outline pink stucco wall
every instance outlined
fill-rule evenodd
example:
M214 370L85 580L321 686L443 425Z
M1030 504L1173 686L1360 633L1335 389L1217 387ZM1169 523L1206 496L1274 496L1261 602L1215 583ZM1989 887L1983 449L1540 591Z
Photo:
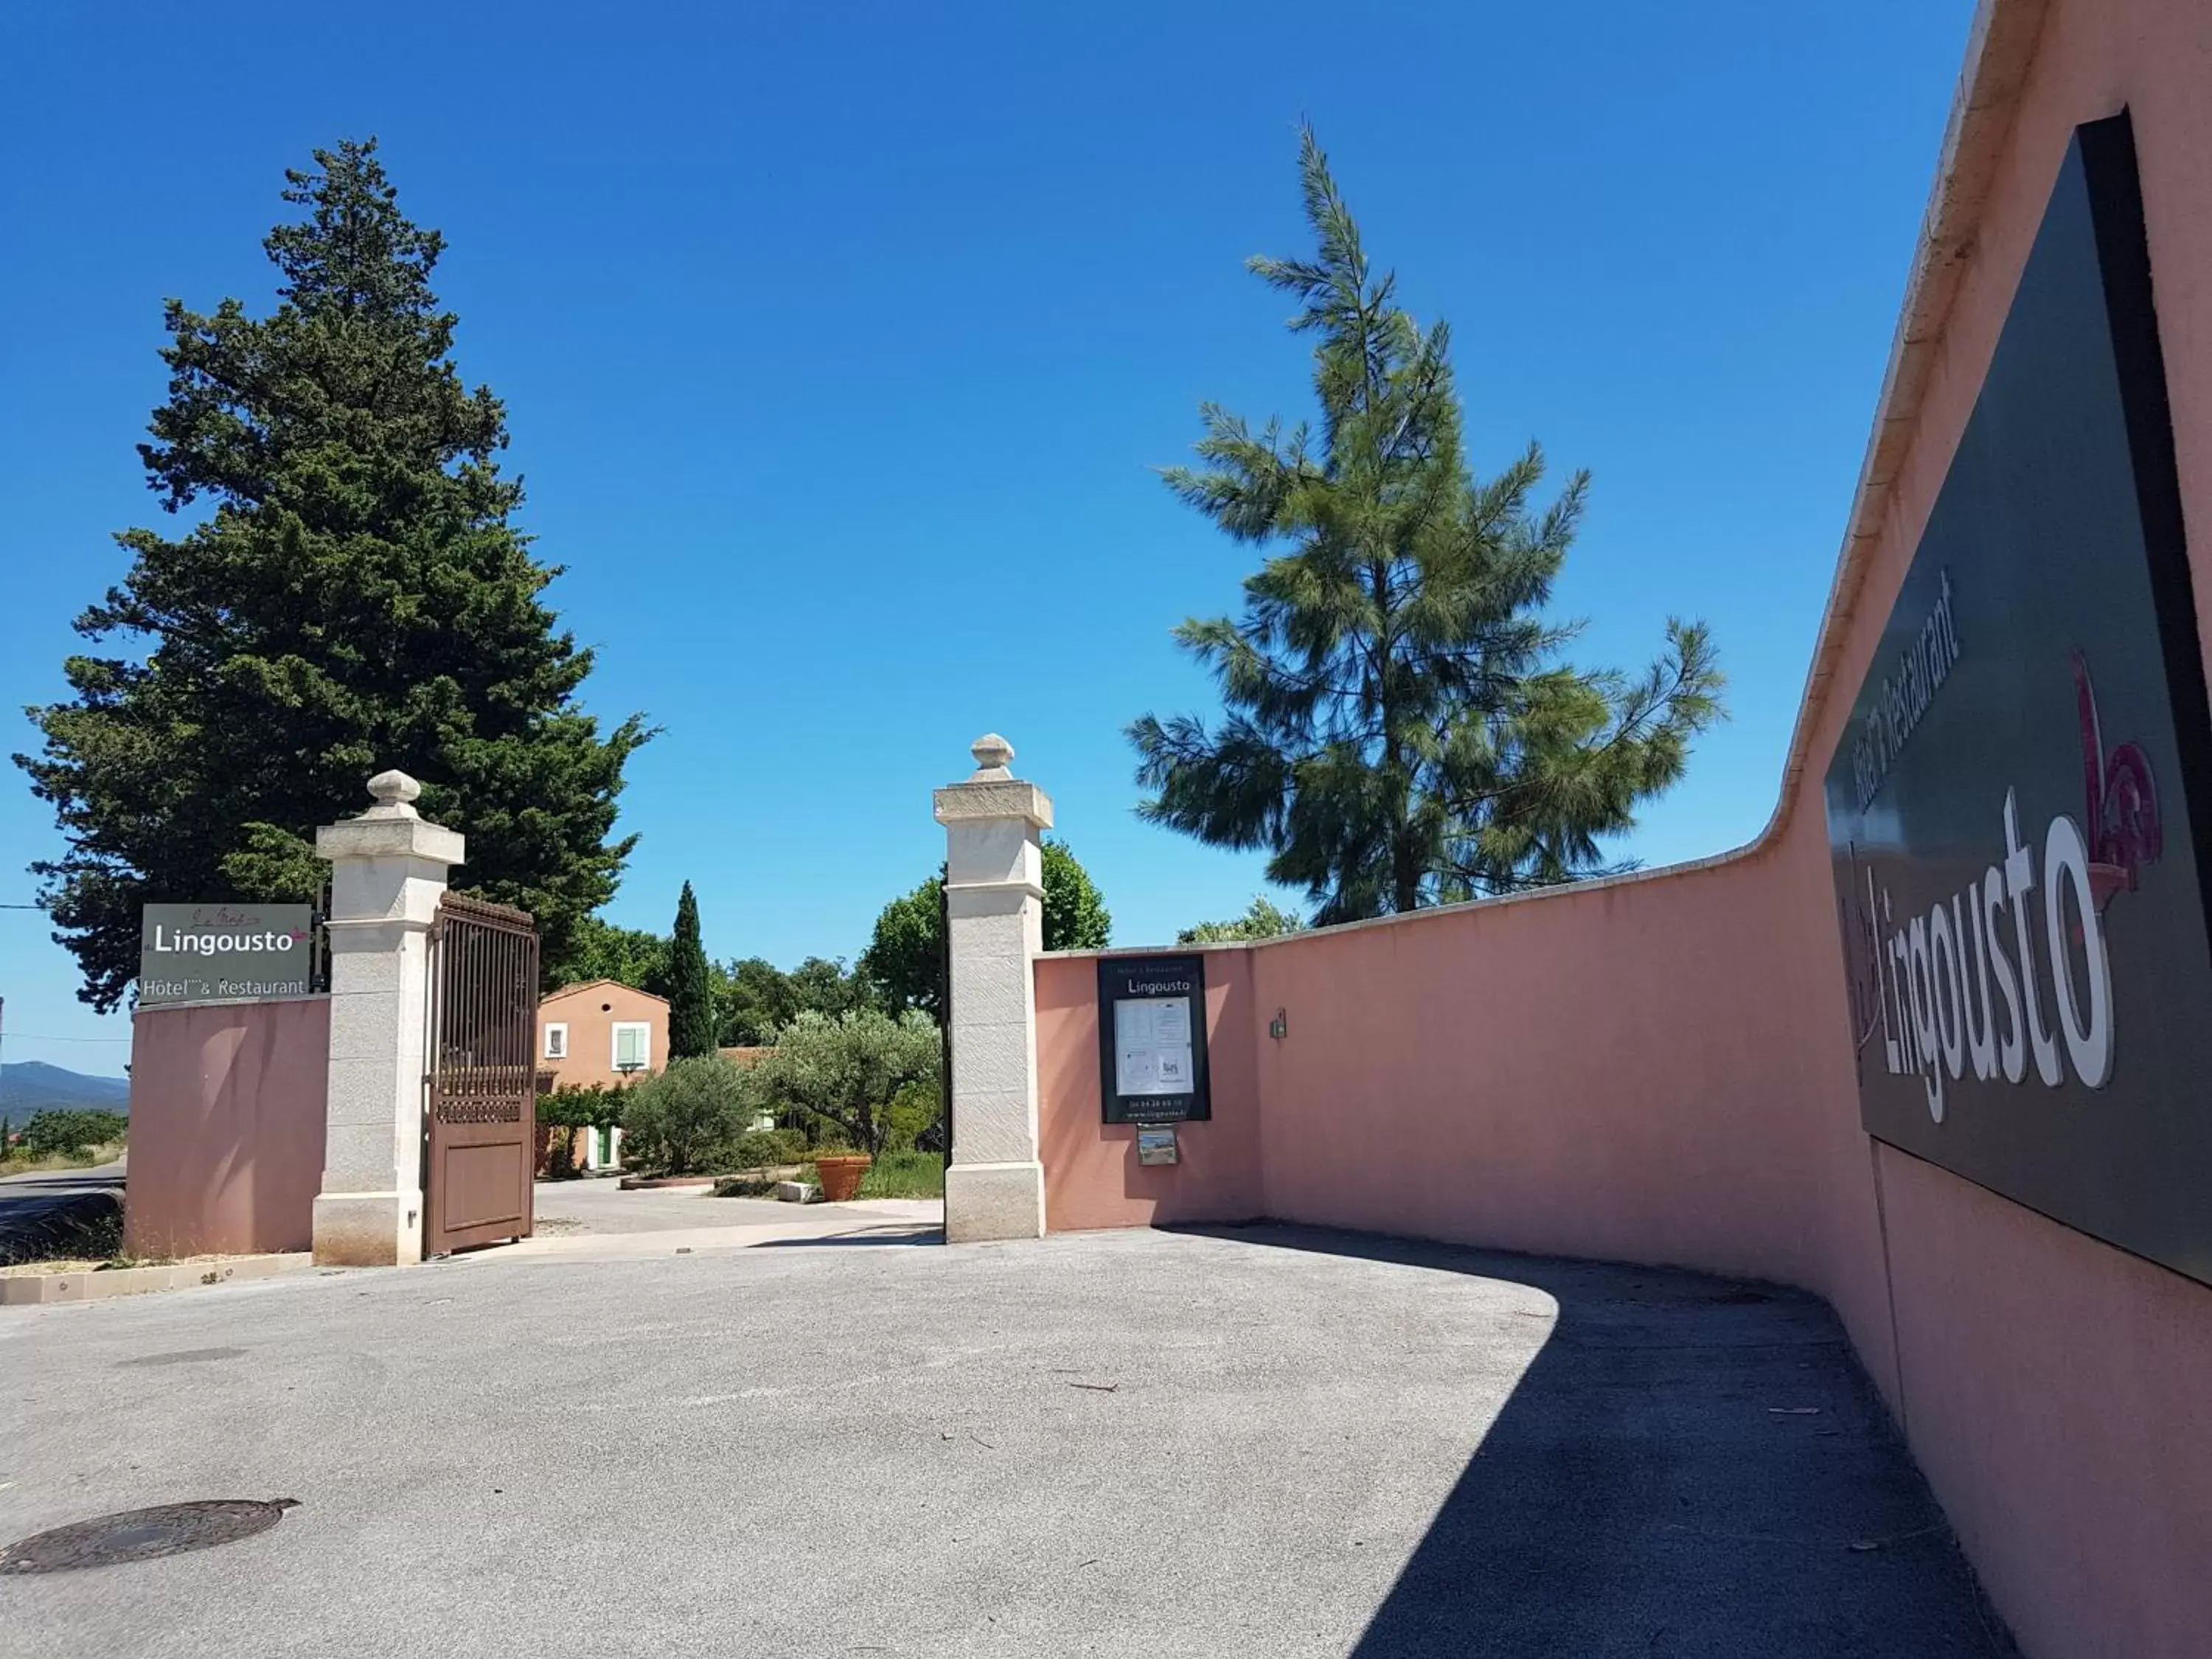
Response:
M1812 1285L1872 1314L1870 1362L1889 1370L1870 1158L1857 1121L1825 840L1796 836L1746 854L1660 877L1563 890L1535 899L1460 908L1206 953L1213 1121L1185 1127L1181 1168L1139 1169L1129 1129L1101 1125L1095 957L1050 957L1036 963L1041 1131L1048 1225L1056 1230L1266 1216L1528 1250L1650 1261ZM1267 1035L1279 1009L1288 1035Z
M1182 1127L1176 1167L1139 1165L1132 1126L1101 1124L1097 967L1094 957L1047 958L1038 963L1040 1137L1047 1170L1047 1224L1054 1231L1194 1220L1250 1219L1266 1213L1261 1177L1261 1138L1249 1029L1267 1023L1253 1002L1249 952L1216 954L1206 987L1207 1035L1225 1034L1208 1054L1215 1109L1212 1121Z
M313 1202L320 1187L324 1159L329 1016L326 997L264 1002L140 1010L135 1017L125 1211L125 1249L139 1257L302 1250L312 1247Z
M2212 1292L1869 1139L1860 1130L1819 781L1954 452L2072 128L2129 107L2135 120L2201 629L2212 659L2212 5L2185 0L2003 0L1983 9L1976 41L2011 40L2012 66L1984 78L1975 101L2013 106L2002 125L1984 122L1967 255L1923 253L1923 278L1959 284L1931 355L1892 390L1884 420L1908 420L1823 635L1834 673L1814 680L1801 719L1802 757L1766 834L1737 855L1629 880L1212 953L1207 971L1231 993L1208 998L1216 1121L1186 1135L1200 1153L1186 1170L1137 1172L1117 1133L1099 1126L1092 960L1039 962L1041 1108L1050 1224L1065 1228L1249 1214L1771 1277L1826 1295L1892 1407L1996 1604L2033 1658L2203 1659L2212 1642ZM1265 1035L1281 1006L1288 1037Z

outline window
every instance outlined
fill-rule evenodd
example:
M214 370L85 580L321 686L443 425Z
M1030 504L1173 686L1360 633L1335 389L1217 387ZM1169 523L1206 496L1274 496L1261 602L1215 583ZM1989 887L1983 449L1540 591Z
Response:
M565 1059L568 1054L568 1028L566 1024L549 1024L544 1029L544 1057L551 1060Z
M629 1073L647 1069L651 1063L650 1025L643 1022L617 1022L612 1028L612 1066L617 1072Z

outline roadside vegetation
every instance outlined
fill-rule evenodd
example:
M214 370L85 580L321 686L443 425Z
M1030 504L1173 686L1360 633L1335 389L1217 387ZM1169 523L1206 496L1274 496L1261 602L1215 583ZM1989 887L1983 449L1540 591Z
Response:
M115 1270L158 1264L124 1255L124 1211L118 1202L86 1213L57 1216L37 1226L0 1236L0 1275Z
M97 1109L47 1109L33 1114L19 1133L0 1123L0 1176L92 1167L113 1161L124 1150L129 1120L122 1114Z
M123 1142L100 1144L76 1151L33 1155L14 1151L0 1159L0 1177L27 1174L97 1167L114 1161L124 1151Z

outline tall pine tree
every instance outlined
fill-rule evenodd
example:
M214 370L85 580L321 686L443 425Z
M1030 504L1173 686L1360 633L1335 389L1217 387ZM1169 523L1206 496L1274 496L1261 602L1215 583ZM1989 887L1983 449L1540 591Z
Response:
M1254 271L1301 303L1292 329L1312 334L1320 431L1271 422L1255 434L1241 418L1208 404L1199 469L1170 470L1170 487L1234 538L1272 550L1245 585L1244 618L1187 621L1176 638L1218 677L1228 713L1216 726L1189 715L1133 722L1145 817L1217 845L1269 849L1268 879L1304 890L1325 924L1575 878L1604 868L1602 839L1632 827L1635 808L1681 776L1691 738L1719 715L1721 678L1703 624L1669 622L1668 648L1643 676L1577 672L1559 659L1575 629L1541 615L1582 514L1588 479L1580 473L1540 512L1531 503L1544 469L1535 446L1494 480L1477 480L1466 461L1445 325L1422 330L1394 298L1395 277L1374 272L1311 131L1301 146L1304 206L1319 245L1312 260L1255 258Z
M670 1013L670 1055L674 1059L710 1054L716 1051L718 1027L712 979L702 942L698 909L692 886L687 880L682 888L669 950L666 984Z
M204 517L175 538L134 528L117 538L135 560L122 582L76 620L79 633L112 652L68 659L74 700L32 711L46 738L42 756L15 757L57 812L68 852L37 866L46 905L83 970L82 998L105 1010L122 1000L136 974L139 906L149 901L311 899L325 873L311 849L314 826L361 809L368 775L397 766L424 784L421 810L468 836L459 886L534 913L556 963L577 921L611 897L635 837L611 840L626 758L649 734L635 715L604 734L576 699L592 663L540 599L559 568L537 563L513 518L523 489L494 459L507 441L504 408L487 387L465 390L450 358L456 322L429 287L444 239L404 217L370 141L315 152L313 171L288 171L283 200L305 212L273 229L263 245L283 277L274 313L256 319L235 299L204 315L167 303L169 392L139 450L153 488L173 514L200 504Z

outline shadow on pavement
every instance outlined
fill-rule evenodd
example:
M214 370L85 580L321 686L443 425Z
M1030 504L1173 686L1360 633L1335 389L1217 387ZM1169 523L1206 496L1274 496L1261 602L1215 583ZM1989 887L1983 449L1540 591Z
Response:
M884 1227L858 1233L766 1239L748 1247L756 1249L789 1248L817 1248L824 1246L877 1246L940 1244L945 1241L941 1225L921 1224L908 1228Z
M1487 1659L2011 1659L2017 1652L1984 1601L1943 1516L1826 1304L1802 1291L1682 1272L1517 1255L1316 1229L1261 1224L1170 1230L1511 1281L1546 1291L1559 1306L1554 1326L1362 1636L1351 1659L1481 1655Z
M15 1194L0 1211L0 1266L70 1258L98 1258L113 1255L123 1247L124 1198L119 1178L115 1185L88 1188L82 1184Z

